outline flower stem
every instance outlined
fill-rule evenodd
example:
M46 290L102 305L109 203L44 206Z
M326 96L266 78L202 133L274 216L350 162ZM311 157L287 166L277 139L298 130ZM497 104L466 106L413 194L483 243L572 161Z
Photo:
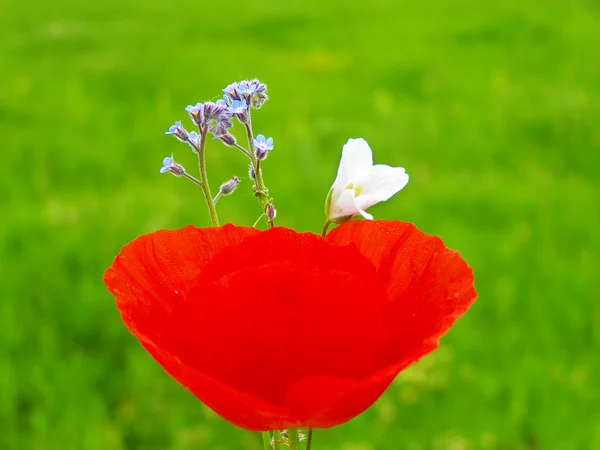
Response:
M264 450L273 450L273 445L270 432L269 431L261 432L263 440Z
M206 126L201 132L201 136L198 153L198 161L200 176L200 183L208 208L212 226L219 226L219 222L215 206L213 200L208 181L205 160L205 147L207 131L208 131Z
M252 159L250 152L238 144L234 142L233 147L237 149L241 152L246 156L251 159Z
M202 188L203 188L202 183L196 178L184 171L183 176L196 184Z
M265 215L265 213L261 214L252 226L254 228L256 228L259 222Z
M304 450L311 450L312 438L313 433L313 429L311 428L309 428L307 432L307 438L306 449Z
M327 233L329 226L333 223L328 220L326 220L326 221L323 228L322 232L322 236L325 237Z
M271 200L269 197L269 192L264 182L260 168L260 162L256 157L256 150L254 145L250 114L250 109L248 109L248 121L244 125L246 132L248 144L250 150L249 155L251 159L255 174L255 181L254 192L267 218L267 223L269 228L273 228L274 224L273 219L268 217L267 212L267 206Z
M213 205L216 205L218 201L222 195L222 191L220 189L219 191L216 195L213 200Z
M290 450L300 450L300 439L299 430L295 428L287 429L288 442Z

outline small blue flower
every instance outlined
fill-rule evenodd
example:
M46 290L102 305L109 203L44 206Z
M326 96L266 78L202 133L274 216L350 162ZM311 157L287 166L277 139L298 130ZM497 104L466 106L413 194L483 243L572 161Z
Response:
M256 155L257 159L262 160L267 157L267 152L274 149L273 142L273 137L269 137L267 140L264 135L260 134L259 133L253 141L256 151Z
M238 93L243 96L248 97L252 96L256 90L258 86L255 84L246 80L240 82L237 88Z
M185 172L184 167L179 164L175 162L172 155L169 157L165 157L163 160L163 165L160 170L160 173L164 173L169 172L175 175L183 175Z
M273 145L273 138L271 137L270 136L267 140L264 135L260 134L256 136L256 137L253 141L256 148L259 149L266 151L273 150L274 146Z
M199 102L194 105L190 105L186 106L185 111L189 113L192 119L196 124L196 125L200 126L204 120L203 108L203 104Z
M169 127L169 128L167 132L164 133L166 134L174 134L178 131L177 130L181 128L181 121L178 121Z
M247 103L243 98L240 102L240 100L234 100L230 106L228 106L227 111L232 114L241 114L246 111L247 107Z
M179 140L183 142L187 142L188 138L188 134L186 130L181 126L181 121L178 121L171 125L168 130L165 134L169 135L169 134L174 136Z
M235 82L228 85L225 89L224 87L223 91L231 100L239 100L241 99L240 95L238 91L238 84L239 83Z
M192 148L196 153L199 149L200 136L197 132L193 131L189 133L188 139L188 143Z
M171 157L165 157L163 160L163 166L160 170L160 173L163 173L167 172L170 168L170 166L174 163L174 159L172 155Z

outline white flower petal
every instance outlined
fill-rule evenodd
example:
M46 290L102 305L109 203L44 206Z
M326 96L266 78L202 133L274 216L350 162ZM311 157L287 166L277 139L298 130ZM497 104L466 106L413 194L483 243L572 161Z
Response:
M355 203L355 196L353 190L346 189L339 192L340 193L333 192L330 207L328 214L328 219L332 221L344 217L359 215L360 213Z
M333 184L333 188L338 190L345 189L349 183L355 183L359 180L366 178L369 174L373 165L373 161L372 152L366 141L361 138L356 139L349 139L347 143L343 147L341 160L336 179Z
M369 176L363 181L359 185L362 189L356 199L357 208L364 210L377 203L387 200L406 186L408 182L409 177L404 168L398 167L392 167L385 165L374 165Z
M373 220L373 216L360 207L358 203L360 197L357 197L353 196L353 199L355 207L358 213L368 220Z

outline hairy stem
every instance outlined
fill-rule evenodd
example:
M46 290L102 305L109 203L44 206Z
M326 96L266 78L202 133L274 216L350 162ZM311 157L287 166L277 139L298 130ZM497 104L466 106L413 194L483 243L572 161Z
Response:
M212 226L219 226L219 222L215 206L213 200L208 181L205 160L205 148L207 131L206 126L202 131L199 145L198 156L198 161L200 176L200 185L202 188L209 212Z
M253 140L253 135L250 116L250 111L248 108L248 121L244 125L246 132L251 159L255 174L255 181L254 192L267 218L267 223L269 228L273 228L274 224L273 219L268 217L267 213L267 206L270 200L268 190L264 182L260 168L260 162L256 157L256 151Z
M234 142L233 147L237 149L241 152L246 156L251 159L252 159L250 152L238 144Z

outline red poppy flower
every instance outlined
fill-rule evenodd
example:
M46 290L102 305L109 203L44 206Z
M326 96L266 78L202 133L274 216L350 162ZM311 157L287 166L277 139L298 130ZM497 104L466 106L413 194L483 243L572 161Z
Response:
M397 373L437 347L439 338L475 300L472 271L456 252L445 247L439 238L422 234L414 225L395 221L351 221L336 228L325 237L278 227L265 231L231 225L202 229L190 226L174 231L159 231L140 237L125 246L105 274L105 283L114 295L125 324L167 372L219 415L242 428L258 431L303 427L326 428L345 422L365 410L383 393Z

